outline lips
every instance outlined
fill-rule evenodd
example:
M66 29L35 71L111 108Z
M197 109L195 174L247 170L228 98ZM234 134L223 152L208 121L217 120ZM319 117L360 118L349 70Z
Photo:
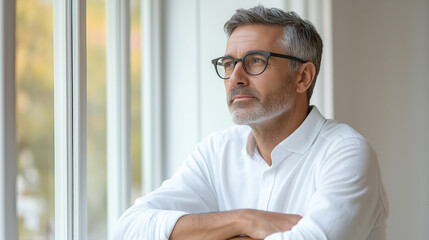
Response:
M260 95L259 92L253 89L246 87L244 88L233 88L228 94L227 99L228 105L232 104L233 103L237 103L241 102L246 103L246 101L258 100Z
M255 98L255 97L251 95L246 95L241 94L237 95L234 95L232 98L232 102L238 102L250 100Z

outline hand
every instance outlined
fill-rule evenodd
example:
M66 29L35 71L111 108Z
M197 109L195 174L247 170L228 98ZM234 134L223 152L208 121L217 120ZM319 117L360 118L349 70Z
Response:
M242 217L244 220L244 224L243 233L250 237L250 239L263 239L268 236L274 233L278 232L282 232L291 230L293 226L297 224L302 217L300 215L292 214L287 214L272 212L263 211L250 209L242 210Z

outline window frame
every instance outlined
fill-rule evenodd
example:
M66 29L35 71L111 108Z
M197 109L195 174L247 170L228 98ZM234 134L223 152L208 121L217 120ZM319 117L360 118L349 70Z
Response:
M16 159L16 99L15 76L15 48L16 4L15 0L0 0L0 96L0 189L0 240L9 240L18 238L17 227L16 190L17 164Z
M64 1L53 1L54 95L54 107L55 195L55 239L87 239L86 150L86 127L86 0L66 0ZM0 239L18 239L16 208L16 179L15 104L15 26L16 4L15 0L0 0L2 17L1 40L1 69L4 74L1 77L0 121L1 141L0 171L6 176L0 180L1 195L0 204L1 217L0 226L1 232ZM119 171L109 170L109 178L116 182L108 186L110 192L115 192L113 185L122 190L122 199L117 198L109 207L109 212L116 212L116 216L110 221L112 225L130 204L131 186L130 169L129 132L130 127L129 116L129 49L129 0L120 2L116 1L108 1L108 7L112 9L121 4L120 12L115 12L113 27L109 27L109 42L114 38L120 42L113 44L109 58L114 60L109 63L118 78L108 84L111 89L121 84L121 91L113 98L119 100L121 107L109 112L126 117L115 120L115 126L110 126L107 131L113 132L120 128L120 132L115 135L121 135L121 140L110 143L109 145L120 143L123 150L119 156L108 160L109 166L121 166ZM152 149L145 156L148 161L142 167L147 174L142 181L147 184L145 190L150 191L161 183L161 163L153 164L153 156L160 160L161 139L159 134L161 127L160 95L161 91L160 80L154 87L153 79L160 79L160 58L155 57L156 63L142 64L145 69L152 69L141 79L146 79L145 92L149 92L144 105L143 112L156 112L152 117L142 120L147 129L151 129L150 133L142 145L146 149ZM150 53L145 58L145 62L155 56L160 56L160 16L148 9L156 9L159 13L160 3L152 0L144 0L141 9L150 14L141 18L151 33L156 31L156 36L143 39L145 50L150 49ZM153 42L157 45L156 51L150 47ZM151 21L156 18L156 24L152 26ZM114 59L117 53L121 58Z
M53 1L53 26L54 70L54 142L55 186L54 190L55 200L55 238L67 240L78 239L87 239L87 233L86 162L86 83L86 0L65 0L63 1Z
M131 205L131 138L130 129L131 121L130 104L131 100L130 87L131 83L130 76L130 5L129 0L109 0L106 2L107 32L107 77L106 86L107 92L106 96L107 136L107 227L108 239L113 239L114 230L118 220L122 214Z
M164 107L162 95L163 90L162 59L163 36L162 35L163 28L162 21L162 17L166 17L162 13L162 1L152 0L141 0L141 15L142 49L141 58L142 56L141 66L142 72L141 81L141 128L142 144L141 148L142 154L142 190L143 196L160 186L162 181L165 177L163 171L165 165L163 151L164 136L163 127L164 127L163 114Z

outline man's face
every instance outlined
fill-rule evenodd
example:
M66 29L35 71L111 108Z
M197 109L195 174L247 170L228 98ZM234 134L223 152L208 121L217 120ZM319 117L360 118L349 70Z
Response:
M270 56L266 70L260 75L254 76L247 74L244 70L241 62L238 62L230 78L224 81L227 97L227 102L233 121L237 124L241 124L252 125L262 123L273 119L282 115L286 115L293 106L295 101L295 89L291 74L289 72L289 60ZM247 25L236 28L229 38L228 41L225 55L235 58L242 58L247 52L258 50L284 54L288 54L281 45L280 41L284 32L284 28L280 26L252 25Z

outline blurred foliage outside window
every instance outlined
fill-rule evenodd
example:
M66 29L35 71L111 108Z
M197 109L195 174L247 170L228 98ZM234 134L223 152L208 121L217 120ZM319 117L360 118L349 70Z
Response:
M17 208L19 239L31 240L44 239L53 239L54 231L54 151L53 138L54 134L53 103L54 96L53 91L53 27L52 0L16 0L16 89L17 162L18 166L17 181Z
M106 139L106 45L107 41L106 16L106 0L88 0L87 3L87 92L87 197L88 229L88 239L107 239L107 184Z
M141 96L140 91L141 73L140 69L141 65L141 32L140 17L141 19L140 10L140 0L130 0L131 14L131 37L130 35L131 47L131 98L131 147L132 169L132 195L131 199L133 204L136 198L141 196L142 192L141 159L141 119L140 115L141 111Z

